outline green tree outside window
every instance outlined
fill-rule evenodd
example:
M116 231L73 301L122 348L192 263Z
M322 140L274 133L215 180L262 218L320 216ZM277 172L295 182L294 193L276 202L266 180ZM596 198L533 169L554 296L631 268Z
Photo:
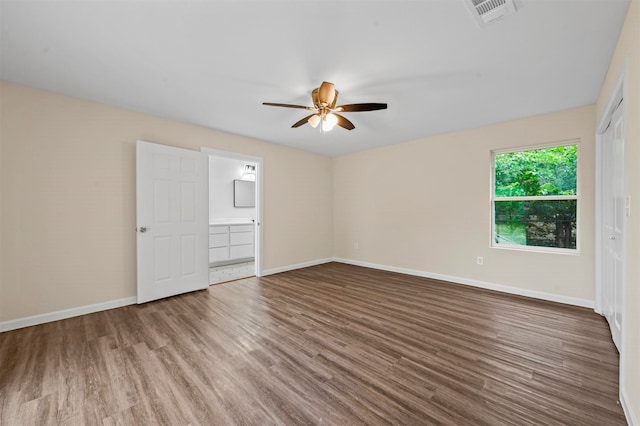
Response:
M578 146L574 144L522 151L495 154L494 199L494 243L498 245L513 245L534 246L569 249L576 249L577 209L577 162Z

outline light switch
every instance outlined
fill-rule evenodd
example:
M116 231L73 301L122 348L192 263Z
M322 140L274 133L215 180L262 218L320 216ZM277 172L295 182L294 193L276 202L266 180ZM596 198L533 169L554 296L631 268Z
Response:
M626 199L626 213L627 217L630 217L631 215L631 206L630 195L628 195Z

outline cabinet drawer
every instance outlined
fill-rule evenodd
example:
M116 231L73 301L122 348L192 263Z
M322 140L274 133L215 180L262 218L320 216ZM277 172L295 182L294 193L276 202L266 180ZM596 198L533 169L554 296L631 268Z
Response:
M239 258L243 258L254 257L254 244L249 244L245 245L231 246L229 248L230 256L232 259Z
M253 244L253 232L237 232L235 233L229 233L229 240L231 246L236 245Z
M229 242L229 235L227 234L209 234L209 246L210 248L227 246Z
M229 226L214 226L210 225L209 228L209 234L224 234L229 232Z
M229 259L229 251L228 247L221 247L217 248L210 248L209 251L209 262L215 262Z
M244 232L253 231L253 229L254 225L250 225L233 225L229 226L230 230L230 232L234 233L235 232Z

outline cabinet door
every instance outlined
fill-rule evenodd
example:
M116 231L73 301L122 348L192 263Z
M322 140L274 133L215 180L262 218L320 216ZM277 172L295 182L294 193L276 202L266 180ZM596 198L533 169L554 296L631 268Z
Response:
M223 225L210 225L209 228L209 234L224 234L229 232L229 226Z
M253 244L253 232L238 232L236 233L231 233L230 236L230 246L237 245Z
M209 263L227 260L229 260L230 256L229 249L228 245L223 247L211 248L209 250Z
M229 249L230 254L230 258L234 259L238 258L247 258L254 257L254 244L247 244L249 245L244 245L230 246Z
M248 225L231 225L229 228L231 233L238 232L252 232L254 227L254 225L250 224Z
M210 234L209 237L209 248L228 246L229 244L229 235L227 234Z

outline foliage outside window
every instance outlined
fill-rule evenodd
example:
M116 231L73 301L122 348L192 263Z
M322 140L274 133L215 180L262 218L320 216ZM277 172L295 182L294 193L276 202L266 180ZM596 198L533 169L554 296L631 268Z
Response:
M578 148L577 144L573 144L512 152L494 153L493 223L493 247L537 247L547 249L575 250L577 246L577 205L578 201L577 182L577 160Z

